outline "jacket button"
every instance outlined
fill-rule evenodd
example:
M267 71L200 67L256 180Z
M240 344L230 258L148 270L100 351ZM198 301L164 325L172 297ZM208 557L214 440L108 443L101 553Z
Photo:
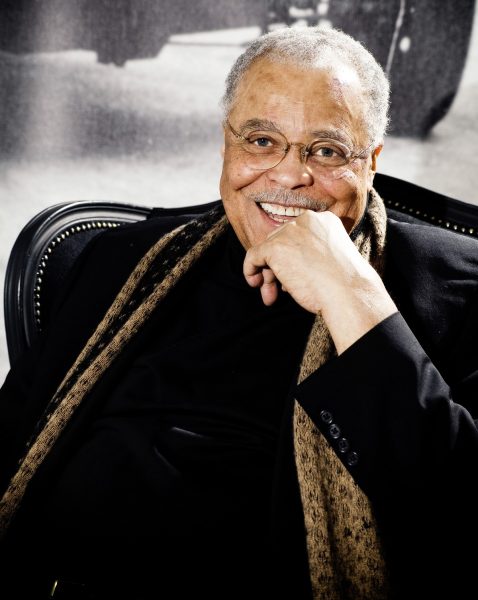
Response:
M322 410L320 413L320 416L323 422L327 424L333 423L332 422L333 418L331 413L330 412L326 410Z
M338 448L341 453L344 453L348 451L350 447L350 445L347 439L343 437L338 442Z
M358 462L359 458L357 452L353 451L347 455L346 460L348 466L355 466Z
M329 432L330 434L333 439L337 439L340 437L341 433L340 429L336 424L332 423L329 428Z

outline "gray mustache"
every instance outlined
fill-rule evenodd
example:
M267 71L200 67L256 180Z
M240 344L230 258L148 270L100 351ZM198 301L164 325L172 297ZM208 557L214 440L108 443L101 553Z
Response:
M295 192L291 190L281 189L277 189L278 190L264 191L248 195L248 199L249 199L257 203L276 203L285 206L295 206L300 208L312 210L318 212L327 210L328 207L326 203L306 195Z

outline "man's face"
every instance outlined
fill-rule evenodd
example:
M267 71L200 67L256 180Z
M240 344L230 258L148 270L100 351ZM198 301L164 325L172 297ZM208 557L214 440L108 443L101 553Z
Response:
M368 192L372 185L376 157L380 151L380 147L362 154L367 158L358 158L339 168L325 169L311 168L308 162L301 161L298 147L293 145L282 161L276 166L266 170L254 168L248 155L226 124L224 131L225 139L223 169L220 184L221 195L228 218L242 244L246 249L261 242L277 227L294 216L284 215L284 207L295 207L316 210L329 210L340 217L347 231L351 231L363 214ZM272 128L281 132L289 142L307 144L317 138L326 138L340 141L356 154L364 150L370 144L364 122L364 101L359 80L353 70L340 64L333 69L302 69L296 66L262 59L252 65L240 82L228 120L236 132L246 137L255 129Z

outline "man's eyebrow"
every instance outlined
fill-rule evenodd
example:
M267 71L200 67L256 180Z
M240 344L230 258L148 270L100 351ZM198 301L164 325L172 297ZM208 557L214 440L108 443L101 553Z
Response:
M253 119L249 119L242 124L240 128L240 132L242 133L245 131L258 129L262 130L280 132L280 130L275 123L271 121L266 119L261 119L255 118Z
M350 145L351 141L349 137L344 134L344 132L338 129L329 129L325 130L316 130L311 132L312 137L316 138L334 140L338 141L346 145Z
M282 133L281 129L272 121L265 119L253 118L245 121L241 126L239 132L242 134L247 131L257 130L272 131ZM312 131L310 135L314 139L329 139L338 141L346 145L350 145L351 141L349 137L340 129L332 128L334 129L324 129Z

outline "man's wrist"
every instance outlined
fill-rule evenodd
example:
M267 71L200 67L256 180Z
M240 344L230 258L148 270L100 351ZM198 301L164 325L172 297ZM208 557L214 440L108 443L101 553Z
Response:
M339 355L386 318L397 312L397 308L377 274L378 281L362 281L361 285L346 289L333 297L321 308L321 313L329 330L337 351Z

